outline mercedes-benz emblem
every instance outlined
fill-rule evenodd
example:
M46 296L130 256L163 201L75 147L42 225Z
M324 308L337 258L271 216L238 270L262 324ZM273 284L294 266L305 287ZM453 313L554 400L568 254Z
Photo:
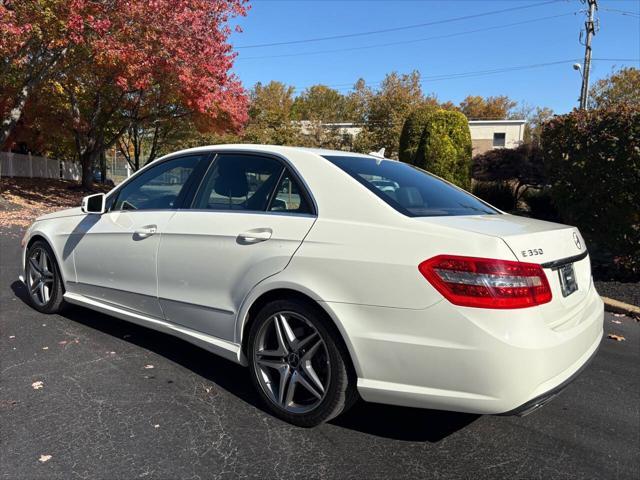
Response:
M582 247L581 241L579 235L575 232L574 231L573 236L574 242L577 248L581 251Z

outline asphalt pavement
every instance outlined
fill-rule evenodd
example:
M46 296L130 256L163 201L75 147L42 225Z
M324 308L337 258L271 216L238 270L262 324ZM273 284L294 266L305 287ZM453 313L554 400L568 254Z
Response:
M606 316L604 331L625 337L625 341L603 340L599 353L584 373L556 399L527 417L480 416L358 403L350 412L328 424L312 429L296 428L267 415L251 388L247 370L180 340L81 308L74 308L62 315L42 315L25 304L26 291L18 281L20 232L13 230L0 232L0 479L100 479L327 478L409 478L640 479L640 323L625 317Z

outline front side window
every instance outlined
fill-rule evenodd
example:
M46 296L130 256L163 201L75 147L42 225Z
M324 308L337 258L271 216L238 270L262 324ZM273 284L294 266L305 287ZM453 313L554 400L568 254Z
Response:
M265 211L274 188L280 177L284 167L275 159L253 155L239 154L222 154L217 156L212 166L209 170L193 203L193 209Z
M123 186L118 193L112 210L140 210L173 209L178 207L177 203L190 176L201 159L202 155L193 155L165 161L145 171Z
M464 191L420 169L405 163L391 160L382 160L365 157L333 156L325 156L326 159L333 163L398 211L408 216L415 217L441 216L478 215L494 214L498 211Z
M296 213L311 214L312 212L309 201L301 188L295 178L287 170L282 177L276 189L275 194L270 204L269 211L277 212Z

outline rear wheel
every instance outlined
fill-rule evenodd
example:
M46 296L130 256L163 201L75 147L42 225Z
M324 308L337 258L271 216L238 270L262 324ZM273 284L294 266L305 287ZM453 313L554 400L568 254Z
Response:
M30 245L26 255L25 276L25 282L27 287L30 304L37 310L43 313L58 313L64 306L62 279L53 253L48 244L39 240Z
M265 305L258 314L250 330L248 342L248 354L252 380L257 390L271 411L280 418L298 426L309 427L328 421L346 410L356 398L355 388L349 372L347 352L342 344L336 339L332 329L325 324L324 315L318 308L296 300L278 300Z

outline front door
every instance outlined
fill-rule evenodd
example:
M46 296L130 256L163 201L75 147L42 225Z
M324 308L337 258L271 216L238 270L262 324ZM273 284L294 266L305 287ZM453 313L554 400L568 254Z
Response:
M69 286L68 290L138 313L159 318L163 317L157 297L157 278L156 273L157 253L161 235L188 190L189 179L203 156L197 155L174 158L161 162L135 176L114 193L115 197L109 199L111 206L109 211L72 234L71 242L75 245L73 251L78 283Z
M310 198L293 175L279 159L247 154L221 154L216 157L195 197L191 208L178 211L166 227L161 240L158 258L158 293L161 305L167 320L228 341L234 341L236 315L244 298L255 285L264 279L284 269L315 221L315 215Z

